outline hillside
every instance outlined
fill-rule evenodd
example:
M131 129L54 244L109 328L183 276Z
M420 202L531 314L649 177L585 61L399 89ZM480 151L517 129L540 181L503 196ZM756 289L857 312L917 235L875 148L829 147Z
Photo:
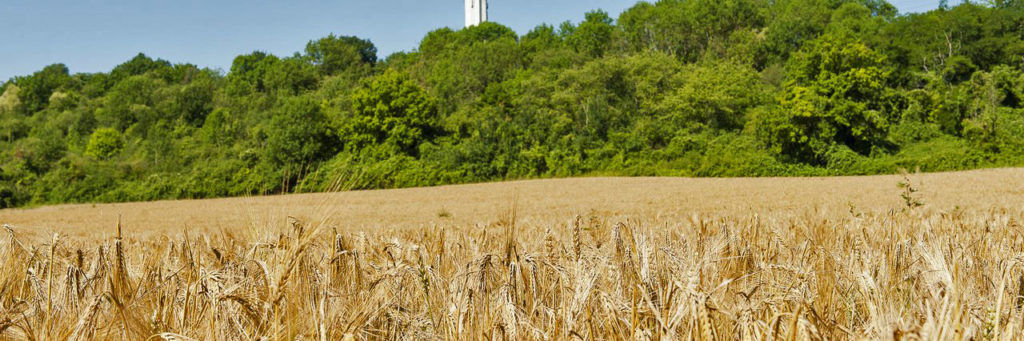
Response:
M357 37L333 34L309 41L304 49L288 57L257 51L239 55L226 71L139 55L105 73L79 74L58 63L0 84L0 207L83 202L121 202L329 191L333 188L399 188L521 179L603 175L626 176L803 176L893 174L902 168L927 172L1024 165L1024 6L1021 1L968 2L919 14L901 14L882 0L668 0L638 3L615 19L599 9L586 14L584 21L539 26L529 32L516 32L496 22L463 29L440 28L430 32L408 52L379 57L373 42Z

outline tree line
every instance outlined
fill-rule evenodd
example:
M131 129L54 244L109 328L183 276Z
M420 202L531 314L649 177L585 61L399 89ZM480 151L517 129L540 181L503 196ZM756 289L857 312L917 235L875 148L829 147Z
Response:
M196 198L339 189L389 188L528 178L594 175L725 176L775 176L891 173L901 168L937 171L1024 164L1024 4L1018 0L971 2L917 14L901 14L885 0L665 0L638 3L615 18L600 10L587 13L583 22L539 26L522 35L496 22L459 30L444 28L429 32L416 48L380 59L372 42L357 37L332 35L309 42L304 50L286 58L258 51L236 57L226 72L139 55L105 73L72 73L60 63L0 84L0 208L50 203Z

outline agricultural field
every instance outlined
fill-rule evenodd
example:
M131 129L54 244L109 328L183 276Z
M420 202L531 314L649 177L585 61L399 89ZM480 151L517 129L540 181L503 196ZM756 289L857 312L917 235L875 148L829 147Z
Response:
M0 54L0 340L827 340L1024 340L1024 0L954 1L868 0L618 0L508 1L466 0L462 12L456 1L386 1L226 2L25 1L0 12L5 52Z
M399 339L617 340L622 339L1020 339L1024 324L1024 169L994 169L963 172L862 177L697 179L685 178L588 178L540 180L413 189L141 203L76 205L0 210L0 260L0 339L344 340Z

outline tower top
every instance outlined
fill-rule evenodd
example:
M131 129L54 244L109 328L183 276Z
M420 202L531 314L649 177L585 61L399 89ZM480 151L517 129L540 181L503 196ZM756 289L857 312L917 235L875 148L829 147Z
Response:
M488 20L488 7L487 0L465 0L465 27L469 27L478 25Z

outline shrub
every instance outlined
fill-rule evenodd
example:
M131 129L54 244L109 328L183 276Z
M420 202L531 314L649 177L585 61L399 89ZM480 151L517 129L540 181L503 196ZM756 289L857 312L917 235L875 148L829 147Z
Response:
M124 146L124 138L120 132L113 128L100 128L93 132L88 142L86 150L86 154L100 160L107 160L115 156L120 153Z

